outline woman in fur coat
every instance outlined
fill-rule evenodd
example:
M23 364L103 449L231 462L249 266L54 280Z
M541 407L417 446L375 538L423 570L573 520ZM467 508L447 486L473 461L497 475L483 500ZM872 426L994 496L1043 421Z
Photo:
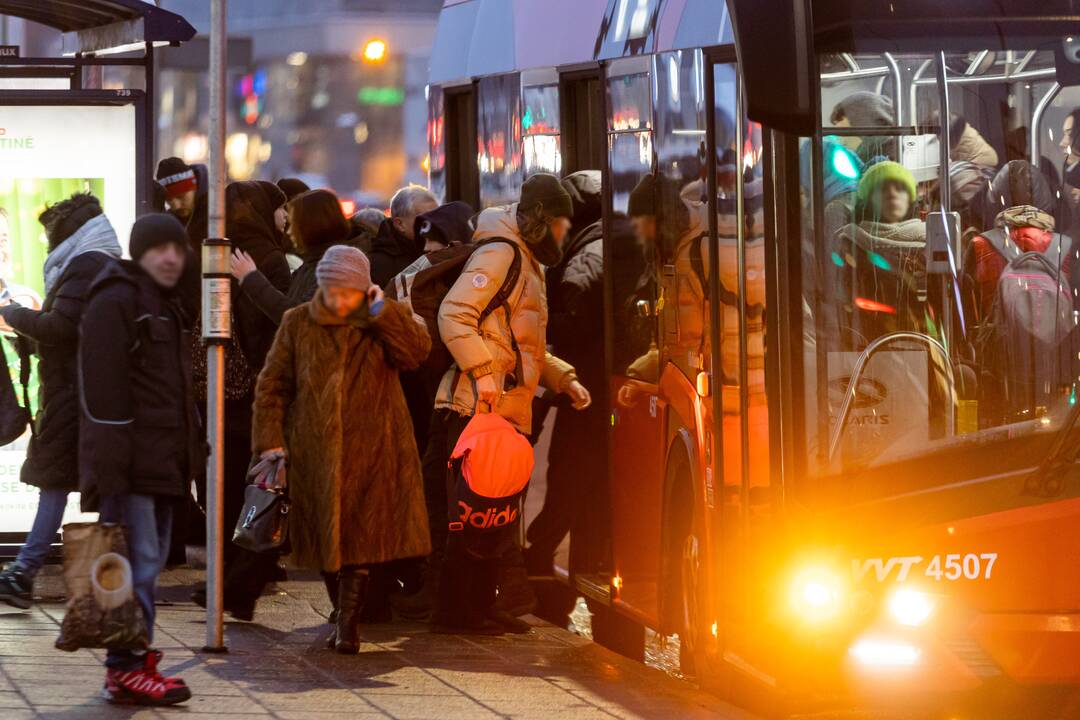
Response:
M316 268L318 289L313 299L286 312L258 380L254 408L253 451L262 457L283 450L289 461L290 539L295 562L338 578L336 634L333 640L339 653L358 653L359 625L370 564L428 555L430 544L419 458L404 397L397 376L400 371L416 369L429 353L430 339L424 326L416 321L405 306L384 297L380 287L371 284L369 259L357 248L337 245L328 249Z

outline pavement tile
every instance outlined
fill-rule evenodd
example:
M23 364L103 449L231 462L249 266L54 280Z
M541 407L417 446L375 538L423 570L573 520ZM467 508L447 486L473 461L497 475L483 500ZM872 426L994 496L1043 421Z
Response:
M13 691L0 691L0 709L4 710L0 714L5 715L8 709L29 708L29 706L21 694Z
M433 697L421 695L399 695L385 694L370 698L371 702L379 709L399 720L479 720L483 718L497 718L501 717L482 704L463 696L447 696Z

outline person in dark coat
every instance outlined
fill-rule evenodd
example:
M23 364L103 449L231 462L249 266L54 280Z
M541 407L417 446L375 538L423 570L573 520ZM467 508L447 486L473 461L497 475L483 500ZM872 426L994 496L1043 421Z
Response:
M283 292L276 288L257 267L252 257L242 250L235 250L231 259L232 272L244 294L276 325L280 325L283 314L288 310L310 300L317 290L316 267L326 250L334 245L349 244L350 225L341 212L340 202L335 194L327 190L316 190L299 195L288 203L289 223L292 235L304 262L293 274L287 290Z
M571 532L571 570L582 570L575 561L581 555L582 525L578 520L581 508L600 506L588 501L596 498L597 479L607 477L606 454L594 441L605 432L608 408L605 398L603 292L603 246L601 175L599 171L586 170L570 174L561 182L573 201L572 231L560 263L548 269L546 274L549 314L548 338L556 355L572 365L582 383L596 392L595 402L584 411L574 411L568 402L558 402L548 459L547 482L543 508L528 527L526 561L531 575L551 575L555 552L567 533Z
M249 448L255 383L277 329L277 325L234 280L232 289L234 344L226 348L224 474L224 515L227 527L235 523L243 506L248 467L251 457ZM271 287L281 293L287 293L290 282L290 273L274 218L275 199L264 184L256 181L232 182L226 189L226 234L236 251L249 258ZM251 620L256 602L266 584L279 576L276 554L270 553L253 553L227 542L225 549L225 609L238 619ZM199 371L196 378L200 403L205 399L205 376ZM205 589L199 588L191 597L199 605L205 605Z
M397 191L391 200L390 209L391 216L383 222L373 243L371 255L372 275L373 282L381 286L387 286L392 278L422 255L424 248L416 241L415 222L417 216L438 207L438 202L434 195L426 188L418 185L410 185Z
M78 381L82 409L79 434L79 481L85 507L99 509L101 521L126 524L133 590L147 623L148 638L152 643L155 614L155 585L168 555L173 505L186 495L196 469L205 461L191 382L191 345L176 291L189 248L184 227L170 214L148 214L138 219L131 230L130 249L133 260L111 262L92 283L80 331ZM162 677L157 668L161 652L108 648L104 692L111 702L165 705L186 701L192 694L181 679Z
M77 453L79 414L76 386L78 327L91 283L108 263L122 254L118 239L97 198L88 193L79 193L44 210L39 219L45 229L49 249L44 268L46 296L41 310L28 309L12 302L0 307L0 314L9 327L35 344L38 357L39 409L21 473L21 482L41 489L33 527L14 562L0 574L0 600L24 609L31 605L33 580L46 559L62 521L69 493L77 490Z
M188 256L185 261L185 272L180 284L181 300L186 314L190 319L199 313L201 301L201 245L208 235L208 192L209 188L208 171L204 164L189 165L177 157L168 157L159 162L155 175L156 182L164 189L165 201L170 213L179 219L186 230L189 240Z
M277 187L284 193L288 201L290 201L302 194L309 192L311 189L305 182L297 178L281 178L276 183Z

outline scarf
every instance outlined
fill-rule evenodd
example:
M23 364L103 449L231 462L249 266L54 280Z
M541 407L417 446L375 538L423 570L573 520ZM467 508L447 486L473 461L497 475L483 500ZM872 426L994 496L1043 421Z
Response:
M121 257L122 251L115 232L107 218L103 213L89 220L47 255L44 265L44 284L46 295L49 294L72 260L79 255L89 252L101 252L116 258Z
M1055 220L1053 216L1033 206L1027 205L1021 205L1006 209L997 215L994 226L1007 230L1019 227L1031 227L1052 232L1055 227Z
M925 222L915 218L896 223L886 223L874 221L866 221L856 224L845 226L841 232L851 235L857 244L866 245L883 242L901 247L925 247L926 235Z
M351 326L363 329L371 325L373 319L370 314L368 302L366 296L360 306L345 318L340 318L326 306L322 290L320 287L309 304L309 311L312 318L317 324L324 326Z

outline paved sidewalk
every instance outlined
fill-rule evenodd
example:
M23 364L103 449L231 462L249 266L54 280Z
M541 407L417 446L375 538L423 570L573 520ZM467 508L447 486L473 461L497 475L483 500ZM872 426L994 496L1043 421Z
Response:
M201 717L214 718L278 718L282 720L340 720L352 716L446 720L461 718L750 718L747 714L662 672L625 659L565 630L539 624L526 637L474 638L429 635L422 625L393 624L366 627L360 656L340 656L325 649L329 606L321 582L315 580L282 582L277 593L261 599L254 623L226 622L228 655L202 655L204 611L186 601L197 574L181 569L163 576L156 645L165 652L164 672L183 676L195 694L189 702L173 708L147 709L109 706L99 697L103 676L101 651L58 652L53 646L64 605L55 601L57 582L53 577L38 585L47 600L30 612L0 611L0 718L7 720L40 719Z

